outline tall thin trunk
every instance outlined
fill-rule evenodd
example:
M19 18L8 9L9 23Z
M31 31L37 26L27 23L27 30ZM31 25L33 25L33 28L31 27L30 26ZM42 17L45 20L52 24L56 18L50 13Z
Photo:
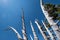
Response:
M10 27L8 28L15 32L18 38L18 40L22 40L22 38L18 32L17 30L12 27Z
M38 40L38 38L36 34L33 26L31 20L30 22L31 28L34 36L34 40Z
M26 29L24 19L24 12L22 8L22 15L23 13L22 18L22 28L23 38L24 40L28 40L27 37L26 33Z
M48 28L47 28L45 23L44 23L42 19L42 22L44 26L49 34L52 40L54 40L54 38L52 34Z
M37 25L39 30L40 30L41 33L44 38L44 40L48 40L46 35L44 34L43 30L42 30L40 25L36 19L35 21L36 25Z
M57 24L53 21L52 17L49 16L49 14L45 9L43 4L41 3L43 3L42 0L40 0L40 5L44 15L45 15L46 18L52 28L56 35L58 39L59 40L60 40L60 32L56 31L58 28Z

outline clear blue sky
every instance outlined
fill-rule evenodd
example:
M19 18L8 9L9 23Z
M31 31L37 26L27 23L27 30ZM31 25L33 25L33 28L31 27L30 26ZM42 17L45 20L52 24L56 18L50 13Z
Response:
M21 21L22 12L21 8L25 9L24 10L25 22L25 23L27 34L27 35L29 39L30 40L31 40L29 37L30 33L32 36L33 38L33 36L32 32L30 28L31 28L30 25L29 21L31 20L32 22L37 35L38 35L39 39L40 40L44 40L40 32L38 32L38 30L37 26L34 22L36 18L41 22L42 19L43 21L44 17L44 16L42 12L39 4L39 0L0 0L0 40L17 40L17 38L14 32L10 31L4 31L4 29L5 29L9 26L11 26L15 28L21 35L22 37L22 31L21 33L22 27L22 21L21 23L22 19ZM56 4L60 4L60 0L44 0L44 2L45 2L48 3L46 2Z

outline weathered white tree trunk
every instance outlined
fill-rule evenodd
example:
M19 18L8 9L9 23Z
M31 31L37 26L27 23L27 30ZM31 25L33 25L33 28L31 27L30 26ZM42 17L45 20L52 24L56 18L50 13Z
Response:
M22 28L23 38L24 40L28 40L27 37L26 33L26 29L24 19L24 10L22 8L22 15L23 13L22 18Z
M35 20L36 25L37 25L39 30L40 30L41 33L44 38L44 40L48 40L46 35L44 34L42 29L41 28L41 27L38 22L39 21Z
M18 38L18 40L22 40L22 38L18 32L17 30L12 27L10 27L8 28L15 32Z
M34 40L38 40L38 38L34 30L34 28L31 21L30 22L31 28L34 36Z
M49 15L47 11L45 10L42 0L40 0L40 5L44 15L45 15L46 18L52 28L56 35L58 39L59 40L60 40L60 32L56 31L58 28L57 24L53 21L52 17L49 17Z
M50 31L46 26L46 25L43 21L42 19L42 22L45 28L49 34L51 38L51 40L54 40L54 38L51 32Z

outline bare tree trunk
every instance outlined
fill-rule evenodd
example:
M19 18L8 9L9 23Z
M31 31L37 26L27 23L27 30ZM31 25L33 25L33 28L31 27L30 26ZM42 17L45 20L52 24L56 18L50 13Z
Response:
M23 13L22 18L22 27L23 39L25 40L29 40L27 39L26 30L25 24L24 20L25 22L24 17L24 10L22 8L22 15Z
M31 20L30 22L31 28L34 36L34 40L38 40L38 38L36 34L33 26Z
M18 40L22 40L22 38L18 32L17 30L12 27L10 27L8 28L15 32L18 38Z
M44 34L43 30L42 30L40 25L39 24L37 20L35 20L36 25L37 25L39 30L40 30L41 33L44 38L44 40L48 40L46 35Z
M42 2L42 0L40 0L40 5L44 15L45 15L46 18L52 28L56 35L58 39L59 40L60 40L60 32L57 31L58 27L56 23L53 21L52 17L49 17L49 15L47 11L46 11Z
M52 40L54 40L54 38L52 34L46 26L44 22L43 23L43 19L42 22L44 26L49 34Z

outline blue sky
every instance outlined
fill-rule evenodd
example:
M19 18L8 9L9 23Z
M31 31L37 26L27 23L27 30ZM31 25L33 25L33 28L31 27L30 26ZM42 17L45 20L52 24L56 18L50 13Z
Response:
M25 24L28 38L30 39L28 40L32 40L28 37L31 37L29 36L31 33L32 37L33 37L33 36L30 25L29 21L31 20L32 22L37 35L38 35L39 39L40 40L44 40L40 32L38 32L38 30L37 26L34 22L36 18L41 22L41 20L44 20L44 16L41 9L39 4L39 0L0 0L0 40L17 40L17 38L14 32L10 31L4 31L4 29L5 29L9 26L11 26L15 28L20 34L22 37L22 31L21 33L22 27L22 21L21 23L22 19L21 21L22 12L21 8L25 9L24 10L25 22ZM60 4L60 0L44 0L45 3L48 3L46 2L56 4Z

